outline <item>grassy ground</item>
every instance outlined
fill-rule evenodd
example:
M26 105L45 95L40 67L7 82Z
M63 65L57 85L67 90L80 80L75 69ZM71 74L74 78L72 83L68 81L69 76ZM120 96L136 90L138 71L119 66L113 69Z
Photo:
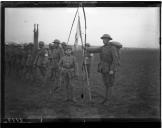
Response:
M96 104L83 104L80 95L82 91L82 81L76 81L75 90L75 95L78 101L77 103L69 103L64 101L65 93L64 88L58 89L52 96L49 92L52 86L48 85L43 87L32 83L21 81L17 77L13 75L12 77L6 76L5 83L5 111L6 117L13 117L35 118L39 118L42 116L45 118L80 118L84 117L95 118L141 118L145 117L154 118L160 118L160 51L156 50L140 49L123 49L121 52L121 66L119 71L116 76L116 82L113 88L112 96L109 102L103 105L98 103L102 100L105 90L101 77L99 73L97 73L97 65L99 61L98 55L95 55L92 62L91 75L91 85L93 100ZM82 60L79 59L79 65Z

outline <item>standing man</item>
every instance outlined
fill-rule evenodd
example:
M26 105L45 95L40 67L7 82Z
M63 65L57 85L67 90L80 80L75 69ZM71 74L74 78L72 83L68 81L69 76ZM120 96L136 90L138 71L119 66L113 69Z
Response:
M82 67L82 70L85 71L87 70L88 76L88 78L90 78L90 74L91 62L92 54L90 52L86 51L85 52L85 56ZM86 48L90 47L90 44L88 43L87 42L85 46ZM86 69L85 70L85 68L86 68Z
M29 43L27 53L26 52L27 56L26 54L27 58L25 63L25 61L23 61L24 65L23 63L25 69L24 73L25 77L25 80L27 78L27 79L32 80L33 80L34 76L33 78L33 55L34 45L31 43ZM26 77L28 76L28 78Z
M40 79L42 79L40 80L44 79L46 70L46 68L44 64L46 51L44 47L44 45L45 45L43 41L40 41L39 44L39 48L40 48L37 53L36 57L34 61L34 64L40 73L41 74L38 74Z
M103 81L106 88L105 97L103 101L100 103L105 103L111 95L112 86L114 85L115 75L117 71L117 67L119 66L119 60L118 55L117 48L111 44L110 40L112 40L112 38L109 34L105 34L100 38L103 40L103 44L105 44L101 47L92 49L93 48L87 48L87 51L93 53L99 53L100 55L100 63L98 65L98 72L102 74Z
M59 47L60 41L57 39L55 39L53 43L52 41L53 44L54 42L53 47L50 52L51 63L50 64L49 68L48 68L45 81L47 82L47 80L53 73L54 81L54 87L51 87L55 90L57 87L58 89L59 83L60 73L58 64L60 60L60 59L63 55L63 51L62 48Z
M65 42L62 42L61 46L62 46L63 51L65 52L67 45Z

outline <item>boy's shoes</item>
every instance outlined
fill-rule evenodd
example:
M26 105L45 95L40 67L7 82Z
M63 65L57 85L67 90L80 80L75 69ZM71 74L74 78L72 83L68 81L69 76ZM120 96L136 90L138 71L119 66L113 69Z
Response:
M74 98L72 99L67 99L64 101L69 102L73 102L74 103L78 101Z

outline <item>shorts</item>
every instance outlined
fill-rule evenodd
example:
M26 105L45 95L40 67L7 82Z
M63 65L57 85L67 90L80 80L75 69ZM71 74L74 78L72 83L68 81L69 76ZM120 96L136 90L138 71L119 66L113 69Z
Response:
M61 71L61 73L62 77L72 79L75 77L75 72L73 68L71 69L67 69L63 68Z

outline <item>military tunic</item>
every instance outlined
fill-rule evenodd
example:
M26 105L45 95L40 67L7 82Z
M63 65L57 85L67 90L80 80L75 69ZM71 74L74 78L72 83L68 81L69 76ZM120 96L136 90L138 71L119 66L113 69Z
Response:
M55 48L48 51L48 60L49 64L48 62L48 68L46 74L45 82L47 82L47 79L50 78L52 79L53 78L56 80L54 81L58 81L59 77L60 77L60 73L58 64L60 60L60 59L63 55L63 52L61 48ZM56 84L58 84L57 82Z
M113 86L115 77L115 74L117 70L119 62L117 61L119 61L118 56L118 54L115 46L110 45L112 44L109 44L105 45L101 47L92 49L93 48L90 48L86 49L90 52L95 53L99 53L100 57L100 63L98 65L98 73L99 71L102 75L103 81L106 86ZM115 73L112 75L110 75L109 72L112 71Z
M90 52L86 51L85 54L85 56L82 69L85 71L87 70L88 74L88 77L90 77L90 72L91 60L92 56ZM85 69L86 68L88 69Z
M74 95L73 87L74 87L73 81L76 73L77 71L77 65L76 58L72 55L67 55L63 56L60 60L59 65L61 69L61 76L66 88L66 100L75 100Z
M34 65L36 65L37 69L38 72L39 70L40 74L38 74L38 76L41 80L43 76L44 78L46 70L45 63L44 64L45 60L45 54L46 52L44 48L40 49L39 49L37 53L37 55L34 62Z
M61 68L62 74L65 78L66 76L70 79L74 78L76 69L76 58L75 57L70 55L70 56L65 55L65 56L62 57L59 63L59 64Z

